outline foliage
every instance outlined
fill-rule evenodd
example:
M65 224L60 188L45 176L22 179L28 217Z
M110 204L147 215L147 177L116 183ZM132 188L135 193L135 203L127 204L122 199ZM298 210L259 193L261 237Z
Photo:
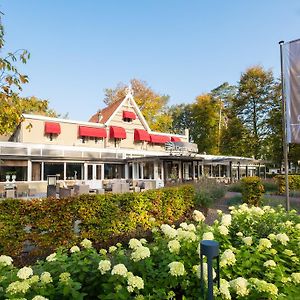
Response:
M172 121L170 117L166 112L166 105L170 96L162 95L156 92L144 81L136 79L132 79L130 82L134 94L134 98L142 113L149 125L153 130L158 130L167 131L170 129ZM104 103L108 105L117 101L124 99L126 95L126 85L122 83L119 83L116 88L110 89L112 88L105 89L105 94Z
M264 187L265 192L275 193L279 191L278 190L279 187L276 181L272 179L268 179L270 180L263 180L262 183Z
M195 184L195 188L196 192L195 197L195 203L196 207L200 207L204 209L206 209L210 207L218 200L225 196L225 191L226 191L224 186L220 184L216 185L216 181L214 179L206 178L202 178L200 181Z
M198 210L193 213L193 223L181 223L177 229L166 224L152 228L153 237L151 242L144 239L131 239L128 244L118 243L114 246L96 251L89 240L83 240L78 247L74 245L69 249L62 248L47 257L45 261L40 261L31 267L19 269L14 267L9 257L0 256L0 274L1 282L0 299L13 299L20 298L33 299L99 299L200 299L199 242L203 239L216 239L220 244L221 288L214 291L215 299L292 299L299 291L300 275L299 270L300 266L299 257L300 219L295 211L287 213L282 209L275 210L269 207L249 207L244 204L238 207L232 207L232 214L220 214L219 218L211 227L204 224L204 217ZM207 268L204 264L204 277L207 277ZM32 298L38 295L46 298Z
M38 256L48 251L52 251L59 246L68 246L83 238L88 238L98 242L107 242L120 236L129 235L139 230L144 231L150 228L153 223L172 222L179 219L190 209L194 206L194 189L191 185L146 191L141 193L112 194L98 195L82 195L74 198L52 199L17 200L8 199L0 202L0 252L16 256L21 255L25 242L25 248L34 249L29 253L34 256ZM79 223L80 231L74 230L74 226Z
M290 190L295 191L300 190L300 175L288 175L289 187ZM278 175L276 176L275 177L276 182L277 180L279 192L281 194L285 193L285 175Z
M245 177L241 179L242 195L243 202L248 204L250 205L259 206L261 202L261 198L263 193L264 193L264 187L262 183L260 178L256 176L252 176L254 177Z
M235 182L229 185L231 186L228 187L228 191L232 192L236 192L241 193L242 191L242 186L240 181L236 181L238 182Z
M195 102L192 107L192 117L195 125L192 129L190 133L191 138L198 146L198 150L200 154L206 152L210 154L219 154L218 140L219 142L219 124L220 120L219 116L219 112L221 108L221 103L213 98L210 94L205 94L197 97Z

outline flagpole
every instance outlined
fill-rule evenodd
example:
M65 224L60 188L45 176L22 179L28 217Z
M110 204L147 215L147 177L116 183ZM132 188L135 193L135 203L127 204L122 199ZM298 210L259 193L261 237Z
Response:
M284 41L280 41L279 43L280 47L280 53L281 73L281 79L282 99L282 112L283 118L282 116L283 130L283 152L284 156L285 176L285 180L286 200L286 210L289 211L290 209L289 188L289 184L288 175L289 171L288 160L288 151L287 132L287 128L286 107L286 100L284 96L284 86L283 65L283 60L282 47L284 43Z

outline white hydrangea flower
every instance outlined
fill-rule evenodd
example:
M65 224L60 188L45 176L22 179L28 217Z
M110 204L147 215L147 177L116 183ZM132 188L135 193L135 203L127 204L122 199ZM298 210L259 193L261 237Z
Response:
M100 254L105 255L107 254L107 250L105 249L100 249L99 252Z
M220 266L223 267L227 265L233 265L236 261L235 255L231 249L226 249L228 250L225 250L221 256L220 261Z
M243 233L242 232L238 232L237 234L236 232L236 236L241 237L243 236Z
M226 300L231 300L231 297L229 289L230 285L225 279L220 279L220 287L219 291L223 299L224 298Z
M247 236L249 237L246 237L242 239L244 243L248 246L251 246L253 241L251 236Z
M92 248L92 242L88 239L85 238L80 244L83 248L88 249Z
M220 225L218 228L219 231L221 235L226 235L224 236L228 235L229 231L228 228L224 225Z
M296 272L298 273L293 273L292 272L291 277L294 283L295 282L296 284L300 284L300 272Z
M71 274L68 272L64 272L60 274L59 277L59 281L63 283L68 283L71 278Z
M128 271L125 265L123 264L118 264L114 266L111 272L112 275L119 275L123 277L127 277L127 273Z
M48 298L46 298L40 295L36 295L33 299L32 297L32 300L48 300Z
M277 240L284 245L287 245L288 240L289 242L289 237L284 233L279 233L281 234L277 234L276 237Z
M112 253L116 251L117 249L117 247L115 246L110 246L109 249L109 253Z
M272 260L269 260L267 261L262 265L268 268L268 267L272 267L270 268L275 267L276 267L276 263Z
M133 292L135 288L139 290L144 288L144 282L142 278L138 276L134 276L131 272L128 272L127 277L127 282L128 286L127 288L129 292Z
M46 284L49 283L53 282L51 274L48 272L43 272L40 277L41 282L46 283Z
M187 228L188 231L191 231L196 232L196 228L194 224L189 224Z
M221 219L221 224L227 227L231 225L232 217L230 214L224 214Z
M33 284L39 282L39 278L40 279L38 275L34 275L29 278L27 280L29 284Z
M102 275L104 274L111 269L111 262L108 260L101 260L99 263L98 267L98 271L99 269Z
M202 277L201 276L201 266L199 265L194 265L192 269L194 273L195 273L198 278ZM207 263L203 263L203 277L206 282L208 279L208 267ZM213 279L217 278L216 277L216 273L213 267Z
M271 248L272 246L272 244L270 240L265 238L261 238L259 242L258 249L260 251L262 251L268 248Z
M168 265L170 269L169 272L172 276L183 276L185 273L185 269L183 263L174 261L174 262L169 263L169 265Z
M291 250L287 249L286 249L282 252L285 254L289 256L292 256L296 254Z
M248 285L248 281L242 277L239 277L235 279L231 281L230 280L230 285L234 290L238 296L242 296L243 297L248 295L249 293L249 291L247 287Z
M26 279L33 275L33 271L32 268L28 267L24 267L22 268L17 272L17 276L21 279L25 280Z
M141 238L140 241L142 245L143 245L147 244L147 240L145 238Z
M217 213L220 217L223 213L222 210L218 209L217 210Z
M131 240L130 238L129 244L129 248L134 249L135 249L142 246L142 244L140 240L133 238Z
M276 235L272 233L268 235L268 238L271 240L276 240Z
M259 207L252 206L254 207L251 208L251 212L254 214L258 215L262 215L266 212L264 210Z
M168 242L168 248L171 253L173 253L178 254L180 250L180 248L181 246L179 241L177 240L172 240Z
M173 228L167 224L162 224L160 228L161 228L162 232L170 239L174 239L177 235L177 230Z
M294 225L294 222L290 221L286 221L285 224L287 227L290 227Z
M296 224L295 228L298 230L300 230L300 223Z
M202 237L202 240L214 240L214 236L212 232L205 232Z
M255 278L252 278L248 281L252 281L250 282L253 283L258 291L263 293L267 293L274 296L277 296L278 292L278 289L274 284L266 282L266 281Z
M198 211L199 210L194 210L193 215L193 219L197 222L203 222L205 221L205 217L202 212Z
M57 260L56 255L56 253L54 253L50 254L50 255L46 257L46 261L51 262L56 261Z
M197 237L195 233L192 231L186 231L181 228L178 228L177 231L177 238L180 240L192 241L196 241Z
M71 253L80 252L80 248L78 246L74 246L70 248L70 251Z
M11 283L10 283L6 290L7 293L12 295L20 293L24 294L29 290L30 286L28 282L26 281L16 281Z
M4 255L0 255L0 265L7 266L12 265L13 259L9 256Z
M131 259L135 262L142 260L148 257L150 257L150 252L149 248L144 246L139 246L141 247L136 248L134 252L132 252L131 257Z
M182 229L187 230L188 230L188 224L186 222L183 222L179 225Z

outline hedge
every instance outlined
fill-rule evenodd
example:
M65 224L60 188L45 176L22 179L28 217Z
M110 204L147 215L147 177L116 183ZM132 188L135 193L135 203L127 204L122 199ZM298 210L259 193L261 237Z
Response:
M26 248L30 250L30 254L34 256L44 255L56 249L60 246L72 246L84 238L90 239L96 243L106 242L118 237L133 233L137 230L147 230L154 224L170 223L179 219L194 206L195 189L189 185L177 187L172 187L136 193L94 195L85 195L60 199L49 198L28 200L12 199L7 199L0 201L0 253L19 257ZM74 230L75 224L79 224L80 230Z
M300 175L288 175L289 185L289 189L295 191L300 190ZM279 186L279 193L281 194L285 193L285 175L277 175L275 178Z
M263 193L264 193L264 187L260 178L256 176L252 176L254 177L245 177L241 179L241 184L242 196L243 202L248 204L249 205L259 206L261 202L261 198Z

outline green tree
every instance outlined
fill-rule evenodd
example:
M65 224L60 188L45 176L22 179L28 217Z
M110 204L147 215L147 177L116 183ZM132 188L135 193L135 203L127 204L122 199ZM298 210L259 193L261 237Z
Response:
M196 97L196 102L192 106L192 114L193 126L190 132L191 139L198 145L198 149L200 153L219 154L218 142L219 140L219 113L221 105L220 101L216 101L211 94L204 94Z
M186 129L190 129L190 133L193 130L194 126L192 115L192 104L177 104L179 105L175 105L171 106L168 110L168 114L171 116L172 122L172 126L171 131L177 134L184 134L184 130Z
M172 125L172 121L167 112L167 103L170 96L162 95L156 92L144 81L136 79L132 79L130 82L134 94L134 98L150 127L154 130L159 130L163 131L166 129L170 129ZM108 105L112 103L123 99L126 95L126 85L122 83L119 83L116 88L110 89L112 88L105 89L105 94L104 103Z
M261 66L255 66L246 70L241 76L238 86L238 92L237 96L234 100L233 109L236 114L241 120L243 125L249 130L250 134L248 137L248 144L252 151L252 155L257 158L263 158L264 156L263 146L266 138L270 132L270 128L268 125L268 119L274 103L274 86L275 84L272 71L265 71Z

